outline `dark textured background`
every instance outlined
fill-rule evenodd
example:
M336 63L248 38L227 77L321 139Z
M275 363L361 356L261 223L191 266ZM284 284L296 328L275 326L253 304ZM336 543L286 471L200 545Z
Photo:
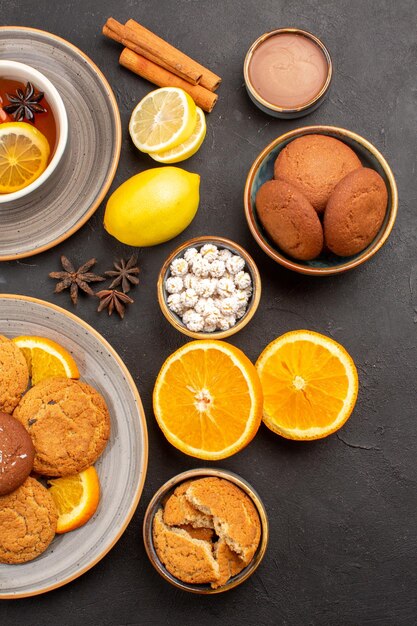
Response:
M83 49L106 74L119 102L123 125L122 155L113 188L130 176L155 164L135 150L130 142L126 126L133 107L152 87L118 66L119 46L101 37L101 26L110 14L121 21L134 17L223 76L218 105L208 119L207 139L196 156L183 166L202 175L200 209L192 225L174 241L154 248L140 250L141 282L124 322L96 314L94 299L82 298L75 312L100 331L121 354L137 382L147 414L150 443L149 470L141 503L128 529L113 550L93 569L67 586L40 597L0 603L1 625L99 625L180 624L396 625L417 623L416 424L417 272L415 163L417 118L417 8L414 0L329 0L233 1L69 0L65 2L0 0L1 24L33 26L56 33ZM162 318L154 292L158 271L168 253L181 241L202 234L224 235L244 245L256 259L263 278L263 299L253 322L231 340L254 360L269 341L288 330L304 327L325 333L342 343L354 357L360 374L360 396L352 417L339 433L316 443L286 442L263 427L247 449L219 465L241 474L258 490L269 512L271 531L269 548L260 569L248 582L230 593L208 598L189 595L170 587L152 568L144 552L140 530L145 506L156 489L173 474L202 464L178 452L165 441L154 420L151 405L153 383L163 360L186 340ZM255 245L243 217L242 194L246 175L254 158L267 143L287 129L315 123L340 125L364 135L382 151L393 168L399 188L400 203L397 223L387 245L365 266L340 277L317 279L282 270ZM318 111L304 119L284 122L263 115L249 101L243 84L242 65L246 49L262 32L283 26L298 26L312 31L327 43L336 66L331 95ZM85 227L57 248L32 258L0 265L0 291L36 296L71 309L67 293L55 297L48 272L59 267L59 255L65 253L78 263L95 254L101 271L118 255L131 252L106 234L102 227L104 203Z

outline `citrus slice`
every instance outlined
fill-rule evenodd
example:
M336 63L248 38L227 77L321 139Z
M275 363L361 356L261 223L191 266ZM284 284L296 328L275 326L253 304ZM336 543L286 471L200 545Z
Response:
M203 143L206 133L206 125L205 116L202 110L197 106L197 121L196 126L191 136L182 143L176 147L162 152L153 152L149 153L153 159L159 162L169 164L176 163L187 159L196 153Z
M129 131L133 142L138 149L143 152L159 152L173 148L181 144L190 137L195 128L197 120L196 106L192 98L182 89L173 87L167 87L152 91L139 102L132 113L129 125Z
M154 412L158 423L169 442L186 454L202 459L213 460L225 458L239 451L251 441L259 427L262 415L262 389L254 366L242 351L225 342L213 340L201 340L187 343L171 355L164 363L157 378L153 395Z
M20 190L35 181L43 172L46 168L50 152L49 143L45 136L33 126L24 122L7 122L0 125L0 193L9 193Z
M93 465L84 471L78 474L59 478L49 479L48 482L51 486L49 491L52 496L58 512L58 519L56 532L59 534L68 532L80 527L88 521L94 514L98 506L100 495L100 485L98 475Z
M342 346L330 338L315 332L306 330L298 330L284 334L268 345L257 360L256 367L262 384L264 399L263 422L273 431L288 439L307 440L322 438L339 429L349 417L356 402L358 390L358 379L356 367L351 357Z
M20 336L13 339L14 343L22 350L27 362L33 385L47 378L54 377L61 377L74 378L78 379L80 375L76 364L73 358L64 348L54 341L47 338L35 336Z

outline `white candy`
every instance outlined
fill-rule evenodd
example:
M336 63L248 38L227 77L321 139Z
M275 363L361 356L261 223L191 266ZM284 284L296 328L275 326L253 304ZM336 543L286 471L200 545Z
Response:
M198 250L195 248L189 248L185 251L184 255L184 259L188 262L189 262L198 254Z
M194 308L197 303L199 298L195 290L191 288L190 288L188 289L187 289L181 293L181 301L184 307L189 308Z
M208 300L212 300L212 299L200 297L197 303L194 308L196 312L202 315L205 313L206 308Z
M238 307L246 307L248 302L249 297L248 293L244 290L239 289L235 291L234 296L238 304Z
M168 296L167 301L168 306L170 310L179 315L181 315L184 309L183 305L181 301L181 294L177 293L173 293Z
M170 271L172 276L180 276L182 277L186 275L188 271L188 265L187 261L183 258L178 258L173 260L170 266Z
M208 278L201 279L199 286L200 286L201 297L207 298L211 296L215 293L217 286L217 279L209 278Z
M232 297L227 297L223 299L221 304L220 307L220 312L225 316L236 314L237 311L239 307L236 299L233 295Z
M202 261L203 259L200 253L198 252L195 254L193 254L191 259L189 263L192 272L192 266L194 262L197 263Z
M202 285L202 281L203 279L196 277L195 276L195 281L193 285L193 287L199 297L201 297L204 290L204 286Z
M213 262L218 256L218 249L216 245L210 243L208 244L203 245L200 251L201 256L209 262Z
M204 326L204 320L202 316L194 311L190 314L188 321L186 325L188 329L194 332L199 332L203 330Z
M183 280L184 288L187 289L191 288L196 289L197 284L199 283L199 279L191 273L187 273L184 277Z
M187 309L189 310L185 310L185 311L182 315L182 320L185 325L187 325L189 322L192 316L195 312L194 309Z
M209 305L206 310L207 312L206 316L207 316L211 315L216 317L217 320L221 315L220 309L213 304L213 306L211 306Z
M229 297L233 294L235 290L235 286L234 282L231 278L227 278L223 277L218 281L217 288L217 293L223 298Z
M200 298L195 307L195 311L202 315L203 317L207 317L208 315L212 315L219 316L220 312L219 308L216 306L212 298Z
M220 316L217 321L217 326L219 330L227 330L236 324L236 320L235 316L231 315L227 316Z
M215 259L210 265L209 272L212 277L217 279L221 278L224 274L226 269L224 261L223 261L219 259Z
M245 262L243 258L238 255L232 255L226 262L226 267L229 272L234 275L243 270L245 266Z
M209 275L210 264L207 260L202 258L201 255L196 255L192 260L192 271L195 276L204 278Z
M247 307L245 306L243 307L239 307L236 312L236 317L237 319L241 319L245 314L247 310Z
M246 289L251 286L251 277L249 273L248 272L240 271L234 276L234 280L235 284L238 288L242 290Z
M171 294L175 293L179 293L182 291L183 287L183 281L181 277L177 276L168 277L165 283L166 291Z
M217 328L217 326L218 316L214 315L215 314L211 314L204 318L204 325L203 330L206 332L214 332Z
M223 249L218 251L218 259L223 260L221 261L225 262L230 258L232 257L232 254L230 250L228 249Z

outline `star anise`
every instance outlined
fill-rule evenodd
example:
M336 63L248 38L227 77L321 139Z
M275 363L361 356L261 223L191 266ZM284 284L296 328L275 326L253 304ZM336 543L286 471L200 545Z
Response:
M87 283L98 282L106 280L104 277L96 275L89 271L96 263L96 259L93 258L83 264L76 270L71 262L66 256L62 255L61 258L61 263L64 271L50 273L49 277L61 280L56 286L54 292L59 293L68 288L70 288L70 293L71 299L74 305L77 304L79 289L80 289L89 295L95 296L94 292Z
M110 283L109 289L116 288L121 284L124 293L128 293L131 289L131 285L139 285L139 279L137 275L140 271L139 267L136 265L137 261L137 255L133 254L128 260L122 259L113 263L115 270L106 271L105 275L109 277L114 277L114 280Z
M100 303L98 307L97 311L100 312L106 308L108 309L108 316L112 315L114 309L116 310L122 320L125 314L126 304L130 304L134 302L134 300L124 293L114 289L105 289L95 293L100 299Z
M38 103L44 98L44 93L42 92L35 93L35 89L31 82L27 82L26 87L24 92L19 88L16 89L16 95L6 94L10 104L3 107L3 110L12 115L15 121L20 122L26 119L33 122L35 118L35 113L43 113L48 110Z

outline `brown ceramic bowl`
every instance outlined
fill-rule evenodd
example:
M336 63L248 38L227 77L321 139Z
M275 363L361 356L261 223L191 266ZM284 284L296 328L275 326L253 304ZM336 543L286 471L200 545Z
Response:
M250 255L238 244L226 238L214 236L202 236L190 240L182 244L171 253L164 263L160 271L157 286L158 300L162 311L167 320L178 330L184 334L195 339L223 339L234 334L243 328L251 320L257 309L260 301L261 293L261 280L259 272L255 263ZM206 332L193 332L188 329L177 314L170 310L167 304L167 293L165 287L165 282L168 276L171 263L176 258L181 256L187 248L194 247L199 249L206 243L211 243L219 247L228 249L232 252L242 257L246 262L245 270L251 275L253 291L246 313L234 326L229 329L224 331Z
M149 504L145 513L143 527L143 536L146 552L152 564L162 577L177 588L193 593L205 595L225 592L241 584L253 574L260 564L264 556L268 543L269 533L268 518L263 504L258 494L244 479L229 471L217 469L202 468L186 471L173 477L156 492ZM179 484L191 479L203 478L208 476L222 478L228 480L244 491L252 500L258 512L261 524L261 539L257 550L252 560L247 567L221 587L214 589L208 584L193 584L185 583L174 576L168 571L160 560L153 545L152 529L154 516L158 510Z
M244 193L244 205L246 218L250 229L256 241L265 252L278 263L289 269L300 273L318 276L324 276L342 273L363 264L376 254L387 240L395 222L398 206L398 196L396 182L390 166L380 152L368 141L354 132L338 127L317 125L295 129L280 136L265 147L255 160L249 172L246 182ZM388 193L388 204L384 221L377 235L367 248L361 252L351 257L341 257L328 253L323 253L316 259L305 262L295 260L283 253L269 237L259 220L256 212L255 199L257 191L264 182L273 178L274 163L279 153L288 143L297 138L309 134L321 134L333 137L342 141L355 151L364 166L376 170L382 177L386 185Z

